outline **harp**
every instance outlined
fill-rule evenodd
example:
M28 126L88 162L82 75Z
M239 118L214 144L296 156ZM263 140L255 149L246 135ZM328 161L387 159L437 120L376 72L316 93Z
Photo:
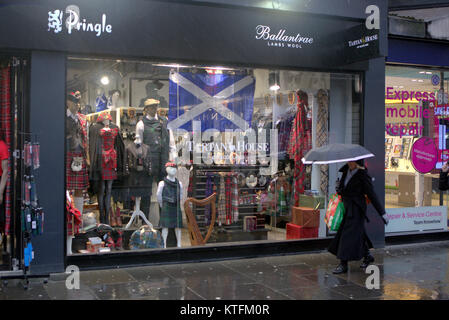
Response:
M215 201L216 197L216 193L213 193L212 195L204 199L200 200L193 198L187 198L184 205L190 239L192 245L205 245L209 239L212 233L215 224L216 216L216 206ZM211 205L211 222L209 228L205 237L203 238L197 223L196 218L192 211L190 203L201 206Z

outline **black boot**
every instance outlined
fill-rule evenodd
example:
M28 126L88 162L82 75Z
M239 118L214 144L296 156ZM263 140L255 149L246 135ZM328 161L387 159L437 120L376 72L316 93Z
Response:
M346 261L341 261L341 263L333 270L333 274L340 274L347 273L348 269L348 266Z
M364 258L361 265L360 264L360 268L364 268L363 269L367 268L369 264L373 263L375 260L373 256L369 253L364 257Z

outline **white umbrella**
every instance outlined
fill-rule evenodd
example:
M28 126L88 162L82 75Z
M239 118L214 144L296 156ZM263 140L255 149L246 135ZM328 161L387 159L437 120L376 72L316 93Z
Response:
M303 164L328 164L342 162L355 161L375 156L373 154L362 146L355 144L341 144L337 143L324 146L310 150L302 159Z

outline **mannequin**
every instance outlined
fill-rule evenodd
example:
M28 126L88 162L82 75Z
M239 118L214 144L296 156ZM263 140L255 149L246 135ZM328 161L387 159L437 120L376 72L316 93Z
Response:
M100 183L100 189L98 195L98 200L100 212L100 223L109 224L109 219L108 217L111 210L111 198L112 184L115 179L117 179L117 153L114 147L115 138L118 136L118 128L111 128L109 127L112 117L107 113L103 113L97 118L97 122L102 122L104 126L100 131L102 154L101 162L102 168L102 179ZM113 223L115 226L117 222L113 218Z
M157 191L157 197L160 208L160 225L162 228L162 236L164 240L164 249L166 244L168 232L168 228L175 228L175 232L177 240L177 247L181 247L182 221L181 203L182 199L182 183L176 178L177 170L176 165L172 162L168 162L165 164L167 175L161 182L160 180Z
M110 97L108 102L108 106L111 110L115 110L115 109L119 108L119 107L118 103L121 96L121 94L119 90L112 90L110 93Z
M66 191L73 191L74 206L82 215L84 203L83 191L87 189L89 184L87 169L87 122L84 116L78 113L80 97L72 91L67 94L66 105L66 144L67 148L66 161ZM69 232L67 239L67 248L71 247L71 242L74 236L73 232ZM71 253L71 249L67 252Z
M148 218L150 217L150 209L153 184L154 180L158 181L162 180L162 168L169 158L170 144L169 132L167 128L167 122L157 116L157 110L159 106L159 101L154 99L147 99L144 104L144 111L145 115L143 119L138 122L136 126L136 133L135 146L136 144L138 154L143 154L142 146L144 145L148 147L147 159L149 166L148 170L143 170L140 174L139 182L141 187L146 189L144 196L141 196L141 209Z
M104 112L98 116L95 123L92 124L89 129L89 156L91 163L89 170L89 178L93 187L92 190L97 196L100 214L100 222L106 224L112 224L110 226L121 225L121 221L119 217L115 217L114 213L111 209L111 198L113 182L124 177L126 170L125 160L126 156L123 139L119 133L119 129L115 124L111 122L112 118L108 112ZM108 217L112 211L111 222Z
M96 112L99 112L107 109L107 99L105 95L105 92L103 88L100 87L96 89L97 97L95 103L96 101Z

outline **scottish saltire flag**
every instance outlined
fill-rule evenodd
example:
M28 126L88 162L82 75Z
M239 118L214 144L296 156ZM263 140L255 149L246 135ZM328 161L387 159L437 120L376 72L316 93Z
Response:
M253 111L255 80L253 76L243 75L205 74L195 74L183 72L171 72L169 82L169 99L168 128L173 129L180 128L192 132L192 120L201 121L201 130L212 129L216 129L222 132L228 129L240 129L245 130L250 127Z

